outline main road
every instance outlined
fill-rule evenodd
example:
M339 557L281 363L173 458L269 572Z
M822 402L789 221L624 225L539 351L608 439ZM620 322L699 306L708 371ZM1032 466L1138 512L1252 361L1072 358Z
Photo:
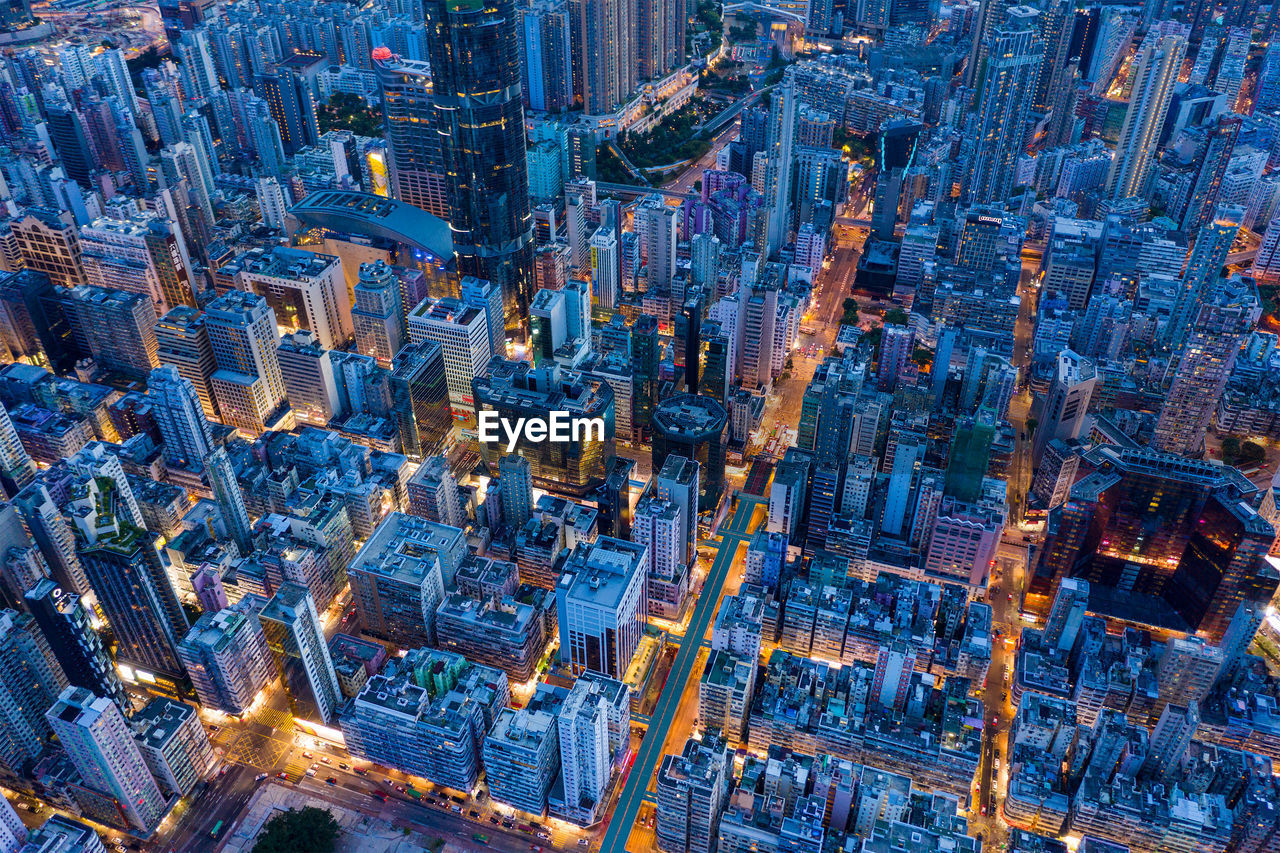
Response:
M717 555L708 573L708 577L659 698L643 741L609 821L600 849L609 853L624 851L649 785L663 753L662 747L693 672L702 643L720 600L720 595L739 547L750 539L748 527L758 504L765 502L765 498L740 494L733 517L727 528L722 530Z

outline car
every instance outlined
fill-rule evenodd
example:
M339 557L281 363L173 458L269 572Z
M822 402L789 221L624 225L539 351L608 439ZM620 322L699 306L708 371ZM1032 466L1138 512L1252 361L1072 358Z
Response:
M314 777L317 773L316 768L312 767L305 770L305 775L308 777Z
M994 726L998 726L999 722L999 720L998 716L993 716L991 725L992 724Z
M277 778L286 780L288 779L288 775L285 771L281 771L276 774Z
M488 820L491 823L495 825L499 825L501 820L496 816L490 816Z
M230 769L230 765L223 765L220 769L218 775L223 777Z
M313 753L306 751L303 752L303 757L309 760L314 758Z
M363 776L367 776L369 771L366 768L360 767L353 768L356 773Z
M384 778L383 782L388 785L393 785L392 779L388 778Z
M395 789L400 793L406 793L406 789L405 786L399 785L394 785Z
M981 807L980 811L983 816L985 816L988 814L987 807L984 803Z
M212 725L212 723L209 727L209 731L216 732L220 731L220 727L217 725Z
M1009 592L1008 597L1008 601L1011 602L1013 601L1013 594Z
M321 762L327 765L331 764L331 759L327 756L322 756L320 759Z
M379 791L372 791L371 794L374 798L378 799L382 802L387 802L389 798L385 792Z
M506 819L502 819L501 823L503 827L508 829L512 828L513 824L512 820Z
M351 770L350 766L344 763L339 763L339 768L343 770Z
M260 773L254 777L254 781L259 782L263 781L268 777L268 773Z
M589 839L581 838L577 840L577 845L581 847L589 847L590 843Z
M1008 692L1004 692L1003 694L1002 692L1002 701L1008 701L1009 696Z
M478 811L472 810L468 813L471 818L479 818L480 814Z
M999 772L1000 768L1000 762L998 756L993 759L993 771Z
M461 806L454 805L451 807L453 812L461 814L462 810Z
M330 776L325 779L325 782L331 786L337 786L337 781L336 777Z
M126 848L122 845L116 845L114 848L115 853L126 853Z

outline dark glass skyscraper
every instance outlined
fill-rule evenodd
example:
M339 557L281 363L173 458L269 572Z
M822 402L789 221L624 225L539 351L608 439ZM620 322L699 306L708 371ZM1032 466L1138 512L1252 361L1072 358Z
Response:
M490 280L502 288L507 337L523 337L533 284L533 222L530 206L521 92L519 48L514 0L484 3L473 0L423 0L433 84L433 97L442 136L451 225L460 274Z

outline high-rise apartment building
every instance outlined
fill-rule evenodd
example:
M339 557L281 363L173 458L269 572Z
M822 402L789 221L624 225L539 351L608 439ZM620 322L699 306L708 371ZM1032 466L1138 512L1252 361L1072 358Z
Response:
M124 707L128 707L128 700L114 664L97 632L93 628L88 610L76 594L62 590L51 578L40 581L24 595L24 604L47 641L50 651L66 675L67 682L108 698Z
M1165 21L1154 26L1148 32L1138 50L1130 76L1132 82L1131 95L1104 191L1113 199L1119 200L1135 196L1146 196L1153 176L1157 144L1186 50L1185 30L1179 25Z
M733 752L724 739L713 735L687 741L680 755L663 755L657 782L656 832L658 848L665 853L715 853L719 836L719 821L733 782Z
M179 645L178 651L191 679L201 706L220 710L230 714L244 714L258 695L277 675L261 622L256 614L240 606L202 615Z
M578 678L562 705L558 719L563 798L553 805L553 811L558 816L584 826L595 822L602 813L615 759L628 743L630 720L629 690L621 681L595 676Z
M68 682L37 622L30 616L10 610L0 611L0 708L3 712L0 722L0 763L14 776L22 775L29 761L38 757L50 740L50 727L43 713L57 698Z
M530 200L523 109L520 96L521 69L515 0L500 0L493 6L464 5L438 0L426 0L423 5L436 111L442 140L449 205L449 220L460 274L491 280L503 293L507 336L523 337L533 286L533 222ZM468 56L485 56L484 63L459 61Z
M522 92L526 109L540 112L559 113L571 108L574 100L574 59L571 47L572 11L573 5L566 0L539 0L518 10L522 65Z
M0 405L0 483L6 496L11 498L34 480L37 470L33 461L23 446L6 409Z
M159 364L155 309L150 297L111 289L82 285L62 292L60 301L78 348L83 354L91 356L99 366L141 381Z
M266 300L279 324L288 328L310 330L324 349L341 350L353 339L352 308L341 261L338 257L289 247L275 247L269 250L253 249L222 265L218 271L219 277L233 282L236 289L258 294Z
M124 716L113 701L78 687L67 687L45 715L87 788L113 799L121 814L131 827L148 832L157 825L167 810L167 802L147 765Z
M259 614L267 642L288 697L292 712L297 716L324 724L330 724L335 720L341 695L336 676L314 600L306 586L292 582L284 582Z
M180 374L176 367L167 365L154 369L148 378L148 398L152 404L153 417L163 439L163 453L167 464L192 470L201 470L213 446L212 431L204 412L195 386Z
M1049 441L1075 439L1079 437L1085 422L1090 401L1098 381L1096 368L1091 360L1082 357L1070 350L1065 350L1058 354L1055 370L1039 421L1040 425L1034 437L1033 457L1038 460Z

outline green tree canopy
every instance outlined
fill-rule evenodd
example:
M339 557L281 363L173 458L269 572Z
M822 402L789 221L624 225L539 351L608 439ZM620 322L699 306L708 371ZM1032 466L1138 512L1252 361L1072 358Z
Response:
M887 325L893 325L906 326L910 323L907 313L900 308L894 308L887 311L883 317L883 323Z
M335 850L340 831L338 823L328 810L308 806L300 810L291 809L277 814L267 822L253 849L253 853L331 853Z

